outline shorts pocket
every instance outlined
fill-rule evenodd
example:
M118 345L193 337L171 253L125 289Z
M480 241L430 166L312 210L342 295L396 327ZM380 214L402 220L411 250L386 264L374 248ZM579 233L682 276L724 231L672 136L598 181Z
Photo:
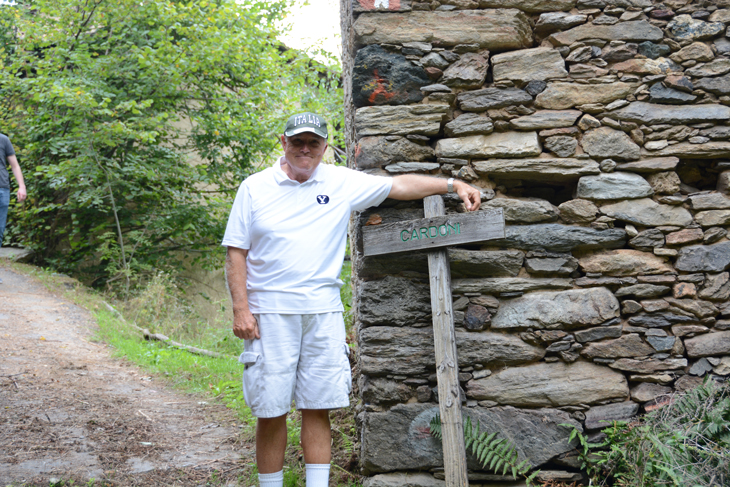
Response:
M255 352L243 352L239 357L238 361L247 367L251 367L260 361L261 355Z
M350 349L349 345L346 342L344 345L344 362L343 366L344 384L346 388L348 396L352 389L352 378L349 359Z

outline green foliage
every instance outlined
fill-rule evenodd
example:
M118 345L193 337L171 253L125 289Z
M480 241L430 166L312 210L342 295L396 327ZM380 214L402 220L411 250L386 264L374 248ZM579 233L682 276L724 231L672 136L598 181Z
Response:
M519 462L518 454L512 444L506 439L499 437L497 433L480 432L479 423L472 425L471 418L466 415L464 423L464 430L465 448L468 452L469 448L483 467L498 474L504 475L508 473L515 479L519 476L524 477L528 487L539 471L529 474L531 467L527 459ZM436 415L430 422L430 432L436 438L442 440L442 433L440 415Z
M352 304L353 298L351 280L351 261L348 260L343 263L343 265L339 279L344 283L340 289L340 295L344 310L343 317L346 327L349 331L353 323L353 317Z
M154 270L178 265L184 255L192 263L219 262L222 251L218 249L232 196L241 180L266 162L278 145L277 137L288 114L301 110L316 110L331 118L335 143L341 143L341 100L337 68L316 64L296 51L282 49L277 39L276 21L284 15L290 0L205 0L200 2L119 0L21 0L19 6L0 9L0 57L6 67L0 73L1 104L0 125L13 141L25 172L30 197L26 203L14 209L8 237L36 251L37 259L64 272L74 272L95 284L120 284L126 293Z
M632 422L617 422L602 431L607 438L599 444L589 444L580 432L574 429L570 437L579 439L584 464L595 485L612 485L636 487L658 487L662 486L693 487L720 487L730 484L730 386L718 384L708 377L703 384L684 394L674 396L670 403Z

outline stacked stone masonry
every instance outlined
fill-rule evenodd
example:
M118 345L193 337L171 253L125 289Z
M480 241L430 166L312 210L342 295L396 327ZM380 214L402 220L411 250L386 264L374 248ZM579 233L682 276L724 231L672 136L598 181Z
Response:
M610 420L630 418L662 406L672 394L697 386L706 375L723 382L730 376L730 7L730 0L342 0L348 146L352 167L375 174L417 173L464 179L482 190L482 208L503 208L507 227L505 239L449 249L456 334L464 414L514 443L519 454L548 477L569 482L582 479L574 445L568 442L569 423L595 439ZM387 201L380 207L356 215L352 228L358 340L357 390L362 400L357 418L361 434L361 464L369 485L443 486L441 447L428 433L428 423L438 410L427 260L422 252L362 258L361 227L423 217L421 204ZM485 470L469 458L471 485L514 485ZM447 212L464 212L463 205L452 195L446 197Z

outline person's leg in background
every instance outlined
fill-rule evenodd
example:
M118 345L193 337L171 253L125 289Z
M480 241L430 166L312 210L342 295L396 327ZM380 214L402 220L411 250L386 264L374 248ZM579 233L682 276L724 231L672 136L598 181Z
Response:
M2 242L3 240L9 206L10 194L9 188L0 188L0 247L2 247Z
M2 247L2 243L6 224L9 205L10 190L7 188L0 188L0 248ZM2 279L0 279L0 284L2 284Z

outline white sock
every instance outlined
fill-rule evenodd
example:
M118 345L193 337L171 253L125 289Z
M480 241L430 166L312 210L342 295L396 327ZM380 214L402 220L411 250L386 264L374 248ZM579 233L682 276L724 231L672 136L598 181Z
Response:
M328 487L329 483L329 478L330 464L306 464L306 487Z
M258 473L260 487L283 487L283 470L274 473L266 474Z

